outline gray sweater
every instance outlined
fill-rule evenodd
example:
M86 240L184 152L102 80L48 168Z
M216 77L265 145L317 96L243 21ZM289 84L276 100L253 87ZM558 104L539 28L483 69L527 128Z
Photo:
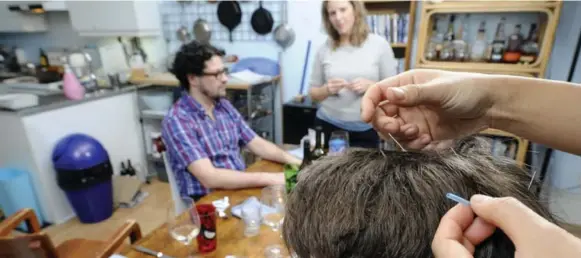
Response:
M329 79L336 78L341 78L350 82L357 78L361 77L374 81L378 81L396 74L397 63L394 57L393 51L387 40L380 36L375 34L369 34L364 43L358 47L350 46L341 46L334 50L332 48L332 41L329 40L318 49L314 62L310 82L311 87L320 87L326 83ZM321 112L328 116L341 121L350 122L360 121L360 105L362 95L345 88L335 96L330 96L321 102Z

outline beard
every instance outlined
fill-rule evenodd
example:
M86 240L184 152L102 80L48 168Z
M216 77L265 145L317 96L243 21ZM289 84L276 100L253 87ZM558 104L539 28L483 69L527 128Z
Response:
M218 90L218 92L214 93L213 93L205 87L202 87L201 89L201 93L210 99L217 101L221 98L225 96L225 94L222 94L222 90Z

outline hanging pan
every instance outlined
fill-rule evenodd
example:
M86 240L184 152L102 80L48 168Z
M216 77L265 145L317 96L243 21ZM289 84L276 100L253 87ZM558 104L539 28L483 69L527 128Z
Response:
M294 43L295 37L295 33L293 29L288 25L286 17L287 13L286 7L287 3L282 3L283 7L282 14L282 23L275 28L274 33L274 38L277 44L283 48L284 49L288 48L290 46Z
M232 31L240 24L242 15L242 11L238 2L239 1L220 1L217 12L220 23L224 26L229 29L229 36L230 42L233 42Z
M261 35L265 35L271 32L273 28L273 21L272 14L267 9L263 8L262 3L262 1L259 1L259 8L254 11L251 18L251 23L253 30L257 33Z

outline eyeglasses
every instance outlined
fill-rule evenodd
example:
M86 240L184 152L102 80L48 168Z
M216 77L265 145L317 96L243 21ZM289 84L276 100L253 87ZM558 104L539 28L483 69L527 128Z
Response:
M228 69L226 68L223 69L216 72L211 73L209 72L203 72L202 74L205 76L215 76L213 77L218 78L223 75L228 75Z

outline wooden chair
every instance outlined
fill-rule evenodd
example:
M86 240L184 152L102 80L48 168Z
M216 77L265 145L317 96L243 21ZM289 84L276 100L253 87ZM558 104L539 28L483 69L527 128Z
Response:
M8 218L0 223L0 257L21 258L68 258L66 257L108 258L123 245L124 240L129 237L132 244L142 237L141 229L135 220L128 220L119 230L105 242L96 240L80 239L74 239L68 240L56 247L54 245L48 235L41 231L37 217L32 209L23 209ZM22 222L26 223L31 233L19 236L11 236L13 230Z

